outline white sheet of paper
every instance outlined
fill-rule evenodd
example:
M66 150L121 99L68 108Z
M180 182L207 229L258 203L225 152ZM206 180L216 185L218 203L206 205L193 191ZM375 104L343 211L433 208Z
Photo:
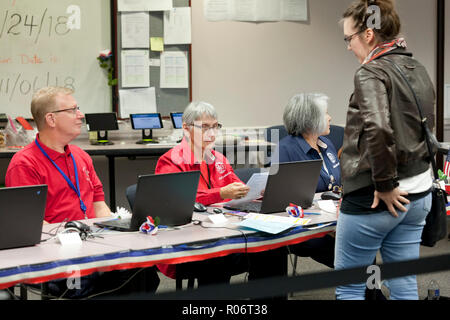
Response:
M241 21L278 21L282 20L297 21L307 21L308 15L307 4L307 0L282 0L278 1L270 0L204 0L204 15L208 21L234 20Z
M229 206L240 205L238 204L244 203L257 199L262 196L261 195L262 191L264 190L266 186L269 173L270 172L264 172L260 173L254 173L251 177L246 184L250 189L247 195L243 198L229 201L227 204Z
M232 2L228 0L204 0L204 15L208 21L214 21L229 20L230 18L230 13L232 5Z
M307 0L281 0L281 13L280 20L297 21L308 21L308 11Z
M171 10L173 7L173 0L118 0L118 12L147 11L162 11Z
M231 12L231 16L232 20L245 21L255 21L256 7L256 1L258 0L241 0L243 1L238 1L233 3L232 11Z
M333 201L334 200L320 200L317 202L320 209L327 212L332 213L336 213L337 208Z
M245 227L254 229L274 234L284 231L292 227L297 226L302 226L308 224L312 219L296 218L290 217L286 217L274 215L252 213L248 213L245 217L243 221L239 223L239 225Z
M280 1L264 0L257 0L256 7L255 17L255 21L279 21L281 17L281 6Z
M149 12L140 12L138 13L123 13L121 20L121 28L122 48L149 48L149 40L150 36L149 27Z
M280 223L269 221L257 220L249 219L245 219L238 224L239 226L256 230L261 231L272 234L277 234L286 230L292 227L293 227L293 225L284 223Z
M121 58L122 70L122 88L131 87L150 87L149 57L149 50L123 50Z
M188 77L188 67L187 52L172 52L166 51L161 54L160 87L163 88L188 88L189 84Z
M128 118L130 114L139 113L156 113L157 111L155 90L154 86L149 88L139 89L123 89L119 90L120 108L120 118Z
M192 41L191 36L191 7L178 7L164 13L164 44L191 44Z

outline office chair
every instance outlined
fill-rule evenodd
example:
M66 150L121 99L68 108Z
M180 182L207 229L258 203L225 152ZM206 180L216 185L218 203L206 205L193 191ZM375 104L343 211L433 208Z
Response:
M135 199L137 184L134 184L127 187L126 192L126 196L131 209L132 211Z
M238 168L233 170L236 175L242 182L247 183L251 176L255 173L259 173L261 170L261 168Z
M176 290L182 290L182 282L184 279L188 279L188 288L194 288L195 278L188 277L181 275L177 272L176 281ZM126 196L129 203L131 209L133 208L135 200L137 184L134 184L127 187L126 192Z
M330 134L326 136L325 137L331 140L337 152L339 153L339 150L342 148L344 136L344 127L339 126L335 125L330 125Z
M284 125L275 125L277 126L272 126L265 129L264 132L264 136L267 142L271 142L278 145L279 141L288 135L288 133ZM267 157L264 161L264 167L270 167L272 161L271 160L271 154L273 150L267 152ZM274 135L273 137L272 133L278 132L278 138ZM278 147L274 147L275 150ZM276 130L278 131L273 131Z
M266 141L276 143L278 144L279 141L288 135L288 133L284 125L275 125L277 126L272 126L265 129L264 133ZM278 130L278 141L272 141L272 137L273 130ZM275 139L275 135L273 138L274 139Z

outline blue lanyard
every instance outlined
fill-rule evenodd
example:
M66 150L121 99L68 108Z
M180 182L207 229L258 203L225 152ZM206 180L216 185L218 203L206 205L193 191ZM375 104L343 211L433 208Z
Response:
M37 139L36 138L35 142L37 146L40 150L52 163L60 173L66 181L70 187L74 190L78 197L80 202L80 207L84 214L86 220L87 218L86 211L87 209L84 203L81 198L81 195L79 185L78 173L76 163L74 158L72 154L70 154L71 157L73 162L76 181L76 188L67 176L49 156L40 145Z

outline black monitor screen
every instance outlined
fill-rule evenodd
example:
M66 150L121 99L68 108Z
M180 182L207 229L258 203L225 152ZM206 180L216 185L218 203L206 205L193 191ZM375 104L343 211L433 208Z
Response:
M170 113L174 129L181 129L182 127L182 119L183 113Z
M85 114L86 123L88 132L89 131L100 131L119 130L118 126L116 113L93 113L89 114Z
M149 113L147 114L130 114L131 124L132 124L132 128L137 130L140 129L144 130L145 129L161 129L163 126L161 116L159 113Z

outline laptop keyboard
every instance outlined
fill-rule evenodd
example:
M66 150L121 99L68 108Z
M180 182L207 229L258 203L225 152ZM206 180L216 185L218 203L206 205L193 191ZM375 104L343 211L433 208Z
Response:
M131 223L131 219L129 218L125 219L116 219L103 222L103 224L113 227L115 227L127 229L130 227Z
M260 202L247 202L249 203L245 203L238 205L237 205L231 208L226 206L224 207L233 210L237 210L245 212L260 212L261 210L262 203Z

